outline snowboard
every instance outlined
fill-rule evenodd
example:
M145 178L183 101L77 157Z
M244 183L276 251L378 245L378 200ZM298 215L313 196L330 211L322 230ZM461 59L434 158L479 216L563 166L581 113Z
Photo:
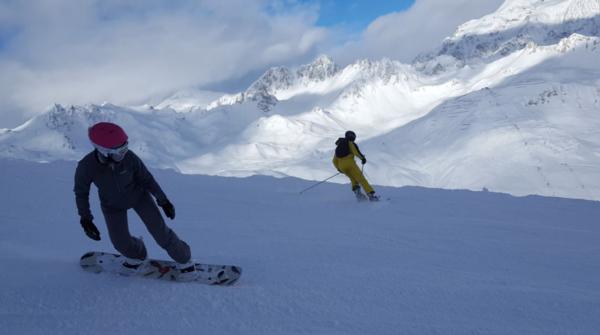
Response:
M179 273L176 268L176 263L172 261L153 259L149 259L134 273L128 273L122 264L125 258L122 255L104 252L91 251L83 255L80 260L80 266L86 271L94 273L99 273L104 272L134 277L140 277L157 279L178 282L176 281L185 282L178 278ZM187 282L193 282L210 285L215 285L228 286L233 284L241 277L241 267L230 265L210 264L196 263L197 275L194 279L184 281Z

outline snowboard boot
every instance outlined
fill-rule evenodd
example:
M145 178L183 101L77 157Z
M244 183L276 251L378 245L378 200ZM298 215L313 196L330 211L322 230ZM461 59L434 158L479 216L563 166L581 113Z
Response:
M375 192L370 192L372 193L368 193L368 197L369 201L378 201L380 200L379 196L375 195Z
M357 185L352 187L352 191L353 191L358 201L363 201L367 199L365 195L361 192L361 190L360 186Z
M196 268L195 263L192 259L186 263L177 263L176 268L178 272L178 273L177 277L179 281L191 281L195 280L198 275Z
M137 272L143 268L146 261L146 259L134 259L125 257L124 261L122 263L122 268L120 272L122 275L129 276L136 274Z

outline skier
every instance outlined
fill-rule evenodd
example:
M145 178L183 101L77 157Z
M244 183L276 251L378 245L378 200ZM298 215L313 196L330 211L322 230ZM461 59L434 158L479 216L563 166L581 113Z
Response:
M361 171L356 164L354 158L356 155L361 161L363 166L367 161L365 157L360 151L357 144L355 143L356 135L353 131L347 131L344 138L339 138L335 143L337 146L333 160L333 164L339 172L345 174L350 179L353 191L359 200L364 200L365 196L361 191L360 185L362 185L370 201L378 201L379 199L374 190L366 179Z
M102 211L111 241L116 250L124 256L123 269L122 273L131 275L143 266L148 257L146 249L142 239L131 236L128 227L127 212L130 208L135 210L157 243L176 261L180 280L193 280L196 273L195 265L191 258L190 247L175 234L166 224L151 196L155 197L158 204L172 221L175 217L174 207L139 157L128 148L128 137L122 128L113 123L99 122L88 129L88 136L95 149L81 159L76 167L74 191L80 222L87 236L98 242L101 238L90 209L89 196L91 182L97 187Z

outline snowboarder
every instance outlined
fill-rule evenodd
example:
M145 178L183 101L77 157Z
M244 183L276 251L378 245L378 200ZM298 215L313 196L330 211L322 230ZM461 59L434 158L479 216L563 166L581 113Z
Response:
M370 201L377 201L379 198L356 164L354 157L358 157L361 161L363 166L367 162L366 158L360 151L357 144L355 143L356 135L353 131L347 131L344 138L339 138L335 143L337 146L333 160L333 164L339 172L345 174L350 179L353 191L359 200L365 199L364 193L362 195L360 184L363 187Z
M91 182L97 187L102 211L111 241L116 250L124 256L123 272L133 274L148 258L146 248L142 239L131 236L128 226L127 213L129 209L135 210L156 242L167 251L170 257L177 262L180 280L193 279L196 271L194 263L191 259L190 247L175 234L166 224L151 196L155 197L157 203L172 221L175 217L175 208L139 157L128 148L128 136L120 126L107 122L99 122L88 129L88 136L95 149L81 159L76 167L74 191L80 222L87 236L96 241L100 240L100 233L93 221L94 218L90 210L89 195Z

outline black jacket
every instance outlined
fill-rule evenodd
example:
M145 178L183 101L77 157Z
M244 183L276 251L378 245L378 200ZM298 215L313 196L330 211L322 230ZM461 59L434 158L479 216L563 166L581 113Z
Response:
M150 192L157 200L159 204L167 203L167 197L139 157L129 150L122 161L118 163L110 162L101 162L95 149L79 161L75 174L74 190L78 212L81 217L93 219L90 209L89 198L90 187L92 183L97 187L102 208L113 209L128 209L134 206L145 192Z
M351 145L352 145L356 148L356 152L355 155L359 157L358 158L362 160L366 158L365 157L360 150L357 144L344 138L338 138L338 139L335 143L337 146L335 152L335 156L339 158L342 158L347 156L354 152L352 152L352 150Z

